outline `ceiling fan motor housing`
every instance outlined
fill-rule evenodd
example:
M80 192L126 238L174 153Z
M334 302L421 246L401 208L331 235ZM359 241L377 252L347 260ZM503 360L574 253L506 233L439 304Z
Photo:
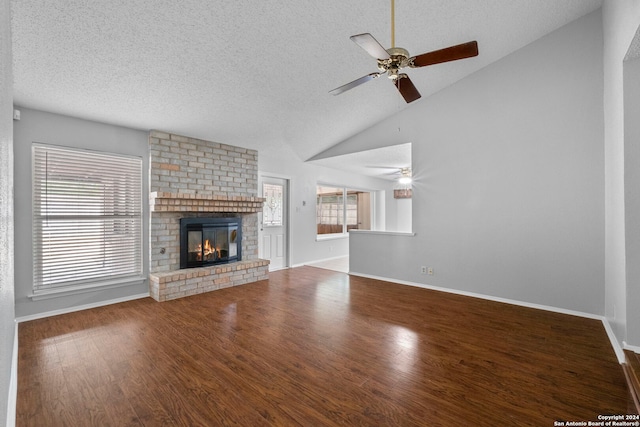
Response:
M410 58L409 53L405 48L394 47L387 49L387 51L390 57L387 59L378 59L378 68L381 72L385 72L388 74L388 78L394 80L398 79L398 71L401 69L410 65Z

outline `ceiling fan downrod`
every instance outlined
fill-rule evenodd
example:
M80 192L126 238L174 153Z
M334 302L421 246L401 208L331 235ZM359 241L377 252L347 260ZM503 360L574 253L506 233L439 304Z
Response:
M395 6L395 0L391 0L391 48L395 48L395 9L394 4Z

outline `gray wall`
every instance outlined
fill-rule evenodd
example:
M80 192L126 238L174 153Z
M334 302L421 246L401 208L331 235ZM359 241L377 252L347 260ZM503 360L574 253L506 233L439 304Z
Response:
M598 10L542 38L429 98L421 100L402 113L408 140L413 143L412 157L414 181L413 224L414 238L364 235L351 236L350 249L352 271L590 313L604 314L604 205L602 19ZM342 151L349 151L349 143L359 147L366 140L377 141L380 135L391 134L392 123L387 120L346 141ZM420 275L420 266L434 267L434 276Z
M636 345L640 345L640 293L640 58L624 63L624 138L625 142L624 157L624 163L626 252L626 300L627 328L625 340Z
M0 424L4 423L9 412L15 413L13 408L9 410L8 406L12 367L12 358L14 347L15 324L14 319L14 298L13 229L14 222L13 205L13 137L12 108L12 66L10 22L10 0L0 0Z
M14 124L15 184L15 235L20 236L15 245L15 308L17 317L29 316L56 310L60 310L148 293L148 283L95 291L37 301L33 301L29 296L32 292L33 275L31 258L32 248L31 157L32 143L37 142L137 156L143 158L143 168L144 232L143 236L144 248L144 276L148 275L148 201L148 149L148 132L131 129L23 108L16 106L22 113L22 119Z
M605 191L605 315L620 343L626 340L627 316L626 245L625 240L625 179L624 174L625 158L624 115L624 90L623 61L640 23L640 3L636 0L606 0L603 5L604 50L603 54L604 74L604 92L603 96L604 112ZM633 344L639 346L640 342Z

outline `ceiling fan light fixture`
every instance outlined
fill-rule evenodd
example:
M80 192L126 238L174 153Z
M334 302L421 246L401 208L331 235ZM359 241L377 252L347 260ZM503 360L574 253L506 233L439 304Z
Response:
M412 182L412 178L408 176L403 176L398 179L398 183L405 185L407 184L411 184Z

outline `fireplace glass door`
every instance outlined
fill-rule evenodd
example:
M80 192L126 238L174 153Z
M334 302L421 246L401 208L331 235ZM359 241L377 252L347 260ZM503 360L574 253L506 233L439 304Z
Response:
M181 268L198 267L210 265L218 263L226 263L239 260L240 228L237 222L222 221L207 223L199 219L193 224L191 218L188 224L183 224L182 236L181 241L184 246L181 249Z

